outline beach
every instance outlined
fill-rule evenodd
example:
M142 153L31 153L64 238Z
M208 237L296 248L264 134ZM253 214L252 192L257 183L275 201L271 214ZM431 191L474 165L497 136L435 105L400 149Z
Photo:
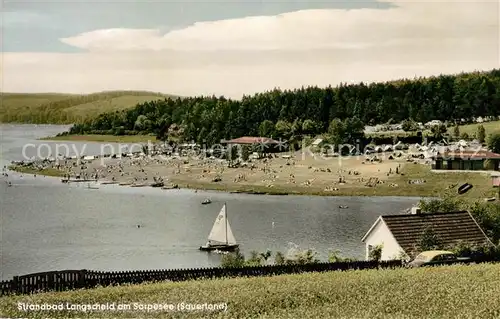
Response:
M475 173L433 173L428 162L403 151L387 152L369 155L328 157L306 151L276 154L270 154L263 158L229 162L221 159L202 157L197 154L185 154L185 156L169 156L161 154L147 155L138 153L115 157L91 157L39 161L28 164L16 164L10 168L24 173L58 176L68 179L95 180L102 183L114 183L126 186L162 186L167 189L176 188L206 189L236 192L275 194L343 195L354 196L436 196L448 191L460 183L468 181L476 184L472 196L488 196L494 191L490 186L490 178L487 174Z

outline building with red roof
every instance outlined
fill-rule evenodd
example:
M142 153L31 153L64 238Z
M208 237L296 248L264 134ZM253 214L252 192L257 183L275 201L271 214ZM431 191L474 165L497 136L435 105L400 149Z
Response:
M281 141L275 140L271 138L265 137L256 137L244 136L229 140L224 140L220 142L223 144L227 144L228 146L239 145L245 145L249 146L256 151L260 151L264 153L279 152L286 151L289 145L285 141Z

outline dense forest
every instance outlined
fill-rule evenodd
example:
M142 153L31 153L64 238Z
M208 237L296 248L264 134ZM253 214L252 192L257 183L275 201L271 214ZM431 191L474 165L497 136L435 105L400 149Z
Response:
M434 77L402 80L382 83L343 85L334 88L330 87L325 88L311 87L283 91L277 89L267 92L244 97L240 100L233 100L222 97L193 97L181 99L168 98L164 100L142 103L131 109L102 114L95 118L73 126L69 134L153 134L162 139L193 140L199 143L216 143L223 139L257 135L289 138L298 134L319 134L327 132L332 129L332 122L336 131L342 130L349 132L351 126L358 132L362 124L370 125L401 121L409 119L420 122L425 122L436 119L441 120L468 119L481 116L500 116L500 69L485 72L464 73L456 75L442 75Z

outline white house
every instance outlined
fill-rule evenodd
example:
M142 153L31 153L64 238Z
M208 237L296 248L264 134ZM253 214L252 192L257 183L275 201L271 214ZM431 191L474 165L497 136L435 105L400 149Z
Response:
M382 248L381 260L402 259L412 259L419 252L418 247L422 234L429 227L440 240L441 244L445 247L451 247L461 242L472 245L493 245L490 241L469 212L465 211L445 213L422 213L419 208L413 207L410 214L389 215L379 216L375 222L362 239L366 246L366 254L365 258L368 260L371 251L380 245Z

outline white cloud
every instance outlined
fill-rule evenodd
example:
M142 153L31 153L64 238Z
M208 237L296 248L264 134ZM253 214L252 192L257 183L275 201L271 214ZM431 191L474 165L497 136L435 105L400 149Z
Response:
M499 67L499 4L493 1L468 3L458 1L434 2L389 1L397 6L387 9L327 10L305 10L273 16L252 17L211 22L199 22L189 27L163 34L158 30L109 29L92 31L60 40L89 52L76 54L4 53L4 91L52 91L85 92L114 89L142 89L189 95L214 93L238 97L243 94L271 89L276 86L291 88L304 85L335 85L342 81L372 81L494 68Z

